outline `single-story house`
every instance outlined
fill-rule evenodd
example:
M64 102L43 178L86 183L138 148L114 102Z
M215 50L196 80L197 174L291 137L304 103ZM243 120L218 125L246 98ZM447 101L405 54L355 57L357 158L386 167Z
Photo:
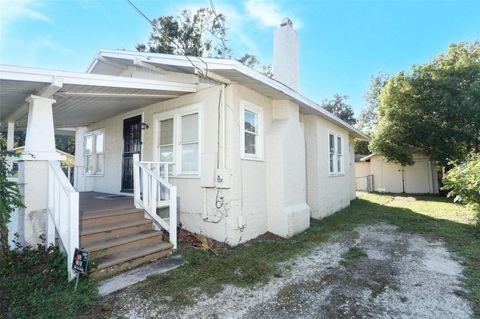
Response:
M0 65L0 118L8 123L9 141L11 146L15 120L28 115L25 154L20 161L20 174L26 209L19 209L16 222L23 242L35 243L40 234L47 233L48 242L52 243L58 238L70 258L77 246L89 251L94 258L103 257L95 273L121 270L168 254L177 244L177 226L232 245L242 243L268 231L283 237L289 237L309 228L310 218L320 219L346 207L355 196L354 139L368 139L365 134L330 113L298 92L298 35L287 18L274 33L273 79L233 60L111 50L100 50L85 73L79 73ZM72 186L59 172L57 162L61 159L55 151L54 128L75 129L75 182ZM171 244L163 243L161 230L168 232Z
M372 154L363 157L355 162L355 171L356 189L360 191L370 191L394 193L429 194L437 194L439 189L437 173L434 163L426 156L419 153L413 155L414 165L403 166L398 163L386 161L384 157L377 154Z

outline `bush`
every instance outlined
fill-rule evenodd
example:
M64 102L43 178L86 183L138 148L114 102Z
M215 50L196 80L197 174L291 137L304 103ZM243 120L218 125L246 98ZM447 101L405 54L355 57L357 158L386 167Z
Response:
M477 213L477 226L480 227L480 154L478 153L469 155L468 160L463 163L456 165L444 176L443 181L444 186L441 188L444 189L449 190L448 197L455 197L454 201L463 203L470 209Z

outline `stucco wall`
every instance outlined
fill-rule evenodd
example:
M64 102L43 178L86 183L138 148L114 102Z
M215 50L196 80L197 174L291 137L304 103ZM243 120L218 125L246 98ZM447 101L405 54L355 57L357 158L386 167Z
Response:
M405 185L405 190L403 187L402 176L402 165L392 162L387 162L382 156L373 156L370 161L370 168L371 172L374 176L374 190L380 192L402 193L404 191L407 193L438 193L438 185L436 172L432 163L427 157L420 154L414 154L413 158L415 162L415 164L411 166L405 166L403 169L404 170L403 177Z
M349 137L348 131L331 123L317 115L305 115L304 120L306 144L307 182L307 202L311 208L311 217L320 219L332 214L350 204L350 200L354 198L352 187L354 172L353 158L352 154L353 146L353 139ZM349 144L345 146L344 162L345 168L344 174L332 177L329 173L329 132L333 132L344 137L344 142Z

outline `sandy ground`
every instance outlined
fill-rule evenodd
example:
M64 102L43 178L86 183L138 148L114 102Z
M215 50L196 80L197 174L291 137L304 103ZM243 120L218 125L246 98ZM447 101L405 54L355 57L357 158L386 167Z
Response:
M320 245L309 253L281 265L282 277L272 279L269 283L247 289L228 286L220 293L211 298L202 295L195 305L185 308L180 312L170 312L159 302L147 302L127 292L119 297L119 306L113 317L146 318L154 317L163 318L420 318L472 318L472 311L468 302L458 296L463 293L460 283L462 268L460 262L453 254L449 253L441 242L429 240L421 236L399 232L394 226L382 224L359 228L353 232L333 239ZM366 253L368 257L361 257L350 262L342 262L342 255L352 247L358 247Z

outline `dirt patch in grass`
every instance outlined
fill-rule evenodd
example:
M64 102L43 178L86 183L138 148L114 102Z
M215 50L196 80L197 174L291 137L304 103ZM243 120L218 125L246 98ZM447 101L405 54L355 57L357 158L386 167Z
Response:
M121 304L125 306L117 312L116 316L121 314L131 318L143 318L161 316L172 318L287 318L327 318L378 317L469 318L472 314L470 304L458 296L460 292L464 292L459 280L463 269L456 257L447 251L441 242L428 240L420 236L400 232L397 227L386 224L360 227L355 231L332 237L329 241L319 244L309 252L297 258L279 264L277 269L280 276L274 276L267 282L241 287L226 284L222 291L212 294L202 290L190 290L189 294L196 294L195 302L185 307L173 309L166 307L159 297L145 308L137 294L122 295Z

